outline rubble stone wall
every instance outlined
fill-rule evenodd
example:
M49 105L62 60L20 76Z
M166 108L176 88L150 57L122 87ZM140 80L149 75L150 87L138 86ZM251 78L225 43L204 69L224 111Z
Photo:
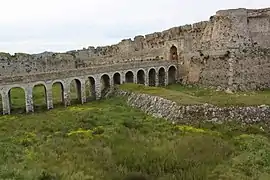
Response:
M127 102L130 106L141 109L144 112L155 117L159 118L163 118L170 121L174 123L185 123L203 121L219 122L230 121L237 121L243 123L253 123L260 122L269 123L270 115L270 107L265 105L248 107L218 107L210 104L186 105L179 105L174 102L157 96L153 96L146 94L142 94L129 92L121 90L117 90L116 93L117 95L124 96L128 98Z

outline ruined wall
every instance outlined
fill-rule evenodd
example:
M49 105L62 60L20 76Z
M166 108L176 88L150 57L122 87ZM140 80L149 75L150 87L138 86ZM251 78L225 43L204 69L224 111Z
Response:
M73 69L77 69L86 68L99 65L108 65L118 63L124 63L148 61L156 62L162 60L171 61L171 54L170 50L173 45L177 48L178 76L180 81L187 84L197 84L218 87L222 89L252 89L259 87L269 87L268 67L270 42L270 9L264 9L252 10L240 8L240 9L223 10L219 11L207 21L172 28L161 32L157 32L143 36L139 35L133 39L126 39L115 45L100 47L90 47L79 50L69 51L65 53L56 53L46 52L39 54L32 55L24 54L15 54L14 56L4 53L0 53L0 76L10 76L25 75L48 72L63 71Z
M251 49L238 49L233 53L235 53L235 57L233 60L233 76L232 89L236 89L245 91L246 90L258 90L265 89L270 87L270 49L268 49L257 47L255 47Z
M201 22L193 25L188 25L172 28L161 32L157 32L143 36L141 35L135 37L134 40L128 39L123 40L119 43L114 45L101 47L90 47L79 50L69 51L65 53L59 53L47 52L32 55L19 53L12 56L10 54L0 53L0 67L2 67L1 76L10 76L56 71L61 71L71 69L77 69L100 65L118 63L127 63L137 61L139 62L144 61L150 61L169 60L170 54L170 49L173 45L177 47L179 55L188 52L192 49L197 49L202 47L198 40L202 37L204 29L208 22Z
M243 107L233 107L235 106L227 107L220 107L209 104L185 105L179 105L174 102L157 96L153 96L146 94L141 94L135 93L119 90L117 90L116 93L118 95L127 97L127 101L128 105L141 109L144 112L155 117L159 118L163 118L170 121L174 123L189 123L199 121L223 122L230 121L235 121L243 123L254 123L261 122L269 124L270 112L270 107L266 105L255 106Z
M200 39L201 49L192 49L192 51L184 54L185 63L189 65L186 66L186 82L218 87L222 89L241 90L245 90L269 88L270 82L269 70L270 38L270 9L249 10L245 9L233 9L231 10L226 10L218 11L215 16L211 17L204 31L202 38Z

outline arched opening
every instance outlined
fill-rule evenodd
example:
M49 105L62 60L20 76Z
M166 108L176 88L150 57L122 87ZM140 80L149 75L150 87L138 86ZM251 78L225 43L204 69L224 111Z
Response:
M101 97L105 97L109 91L110 89L110 77L106 74L104 74L101 78Z
M25 93L24 89L19 87L15 87L11 89L10 89L8 93L9 98L10 108L11 114L12 112L19 113L25 113L26 111Z
M114 85L120 85L121 83L121 77L119 73L115 73L113 76L113 81Z
M3 102L1 92L0 95L0 114L3 114Z
M178 55L176 46L173 45L170 49L170 60L178 60Z
M64 88L62 83L60 82L55 82L52 86L53 104L54 106L55 107L62 105L65 105L64 98Z
M145 84L145 74L143 70L139 70L137 73L137 80L138 84Z
M134 83L134 75L132 71L128 71L125 75L125 82L128 83Z
M80 80L76 79L75 79L71 81L70 86L70 99L71 103L75 104L76 103L81 103L82 101L81 83Z
M158 73L159 79L159 86L165 86L165 70L162 66L162 68L160 68Z
M172 84L176 83L176 68L173 66L171 66L168 71L168 76L169 80L168 78L168 84Z
M86 88L85 86L86 91L86 95L87 101L91 101L96 99L95 83L95 79L92 77L88 77L88 80L86 82L86 86L85 84Z
M33 87L33 101L34 109L35 111L45 109L47 108L47 94L46 87L42 84L38 84Z
M155 86L156 82L156 73L155 69L150 69L149 74L149 86Z

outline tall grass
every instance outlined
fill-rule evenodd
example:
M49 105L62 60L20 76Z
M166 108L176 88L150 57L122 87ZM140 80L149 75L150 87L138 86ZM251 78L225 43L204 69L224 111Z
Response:
M162 119L156 119L126 105L126 99L114 97L106 100L97 101L81 105L76 105L65 108L60 107L49 111L41 111L31 114L14 114L7 116L0 116L0 179L7 180L21 180L25 179L30 180L121 180L133 173L139 173L148 180L189 180L193 179L208 180L224 179L229 180L243 180L270 179L270 157L269 128L262 125L243 125L230 122L221 124L201 123L188 126L176 124L174 125ZM43 103L44 96L38 95L38 102ZM24 100L16 100L22 103ZM59 94L58 90L54 91Z

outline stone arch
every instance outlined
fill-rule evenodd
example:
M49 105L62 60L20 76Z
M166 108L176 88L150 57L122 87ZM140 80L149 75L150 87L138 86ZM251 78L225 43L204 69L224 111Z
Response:
M128 71L127 73L126 71L125 78L125 82L128 83L134 83L134 73L132 71Z
M94 77L90 76L89 76L86 81L86 95L87 101L95 100L96 98L96 81Z
M170 66L168 70L168 84L172 84L176 83L176 67L174 66Z
M73 103L81 103L82 101L82 94L81 87L82 85L81 80L77 79L79 78L75 78L71 80L70 83L70 87L69 85L70 91L70 101Z
M152 67L149 71L148 75L149 81L149 86L155 86L156 84L156 70L153 68Z
M110 83L110 78L108 74L103 74L101 77L101 97L107 96L105 95L109 92L111 84Z
M165 86L166 84L165 83L166 75L165 68L164 67L160 67L158 72L159 86Z
M26 96L26 92L24 88L19 86L13 86L15 87L11 87L8 91L8 98L11 114L12 112L21 113L25 113L26 111L26 102L25 100Z
M1 91L0 94L0 114L3 114L3 96Z
M139 84L143 84L144 86L145 82L145 71L141 69L139 71L138 69L137 76L137 83Z
M65 105L65 101L64 88L64 82L60 80L57 80L52 83L52 87L53 105L54 107L60 105L60 104Z
M34 84L32 88L33 90L32 89L32 94L34 110L43 109L47 107L47 88L45 83L41 82L38 82Z
M177 47L173 45L172 45L170 49L170 60L178 60L178 56Z
M121 76L119 72L115 72L117 73L114 73L113 77L113 81L114 85L120 85L121 83Z

